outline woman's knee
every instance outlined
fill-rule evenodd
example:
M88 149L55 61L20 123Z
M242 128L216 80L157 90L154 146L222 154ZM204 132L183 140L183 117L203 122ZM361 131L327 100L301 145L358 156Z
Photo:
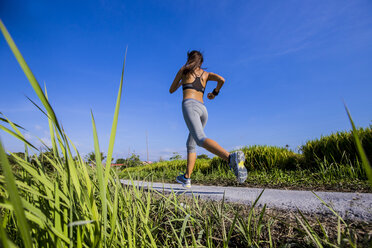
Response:
M203 147L204 142L207 137L203 136L204 137L201 137L197 139L195 139L197 145L201 147Z
M196 146L187 146L187 153L196 153Z
M186 145L188 154L189 153L196 152L196 145L201 146L199 147L203 147L204 143L204 142L207 137L203 136L201 137L194 137L193 140L195 142L193 142L189 139L188 138Z

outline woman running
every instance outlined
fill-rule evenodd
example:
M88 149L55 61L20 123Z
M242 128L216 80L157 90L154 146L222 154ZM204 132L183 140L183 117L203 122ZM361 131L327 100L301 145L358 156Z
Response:
M183 95L182 108L184 119L189 130L189 134L186 145L187 147L187 168L185 173L177 177L176 181L186 187L191 187L191 179L190 179L196 160L196 145L200 146L212 153L227 161L230 167L234 172L239 183L243 183L247 177L247 171L244 165L245 156L241 150L230 154L215 141L209 138L207 138L203 130L207 122L208 116L207 110L203 102L203 96L207 81L217 81L217 86L212 92L207 95L208 99L213 100L218 94L225 81L224 78L214 73L204 71L201 67L203 60L203 55L198 51L193 50L193 51L187 53L187 62L178 72L169 90L172 95L182 84L183 90Z

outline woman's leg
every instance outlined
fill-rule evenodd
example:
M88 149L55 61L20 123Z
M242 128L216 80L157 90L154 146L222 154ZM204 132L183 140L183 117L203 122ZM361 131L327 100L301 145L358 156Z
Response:
M195 144L204 148L210 152L214 154L227 161L230 154L216 142L214 140L207 138L204 132L204 128L207 122L208 118L208 114L207 110L203 104L193 101L183 105L183 112L184 118L190 132L189 137L187 143L188 153L195 152ZM193 167L193 164L189 165Z
M204 148L210 152L218 156L224 160L227 162L230 154L215 141L211 139L207 138L205 138L203 143L202 146ZM208 112L204 105L203 113L201 116L201 121L204 129L207 122L208 116Z
M186 123L190 131L186 144L187 148L187 167L185 175L186 178L190 178L195 165L196 159L196 147L197 143L193 136L199 137L199 138L206 134L200 134L200 129L202 132L206 125L208 118L208 113L202 108L195 107L195 104L189 104L194 107L188 107L183 109L185 116ZM200 146L200 141L199 144Z
M241 152L236 152L231 155L216 142L214 140L207 138L204 132L204 128L208 118L208 114L206 109L204 105L195 101L184 101L182 107L184 118L188 128L190 132L188 141L194 141L194 147L187 147L188 151L188 157L187 174L189 174L185 176L190 176L194 167L196 158L195 143L199 146L203 147L212 153L218 156L223 159L229 163L230 168L233 168L235 174L239 182L244 182L247 177L247 171L244 165L244 154L240 151ZM189 182L189 187L191 186ZM189 149L191 148L195 150Z
M214 154L218 156L223 159L223 160L228 161L228 160L230 153L228 152L223 148L215 141L211 139L207 138L204 141L203 146L205 149Z
M196 158L196 142L192 136L193 135L189 134L186 144L187 150L187 166L186 173L183 175L187 178L190 178L195 164Z
M190 133L188 137L187 144L187 148L188 152L187 157L187 169L185 175L186 178L190 178L195 165L196 157L196 142L191 133ZM226 161L228 161L229 156L230 154L216 142L213 140L205 137L202 147ZM208 118L208 112L205 110L203 108L200 117L196 118L194 118L198 121L196 122L201 122L202 129L199 127L200 123L196 124L194 120L193 126L190 122L189 126L190 126L192 130L202 130L205 128ZM198 131L193 131L193 133L197 136ZM200 118L200 120L197 119Z
M190 178L193 170L194 168L195 163L196 159L196 153L188 153L187 156L187 167L186 172L184 176L187 178Z

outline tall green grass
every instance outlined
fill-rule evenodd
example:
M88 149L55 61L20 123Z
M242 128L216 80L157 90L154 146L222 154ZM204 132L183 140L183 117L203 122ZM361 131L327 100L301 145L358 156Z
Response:
M318 161L326 160L331 163L336 164L348 164L355 167L358 166L361 161L358 151L359 151L353 133L357 132L359 137L360 143L366 153L367 158L372 161L372 125L368 126L370 127L354 129L357 131L349 132L339 132L313 140L308 141L301 148L306 164L311 167L316 167L319 165Z
M352 132L357 149L357 150L362 162L362 164L367 175L370 184L372 187L372 168L370 162L370 161L372 158L372 156L367 157L369 156L366 154L370 154L371 150L368 150L368 153L366 153L361 141L360 137L359 139L360 133L358 132L360 132L356 127L349 111L345 103L345 109L346 111L352 127Z
M122 186L114 170L109 169L111 164L102 162L95 121L92 112L92 125L97 167L92 168L84 162L77 149L64 131L48 100L46 89L42 90L2 22L0 20L0 29L12 50L44 108L34 104L45 113L50 129L52 147L48 148L53 155L40 155L53 166L53 173L47 173L38 156L34 155L31 162L28 158L28 149L37 152L35 147L27 141L20 131L20 126L3 117L2 122L11 127L0 126L4 130L25 143L25 157L10 153L19 168L15 172L9 163L1 140L0 144L0 159L2 171L0 178L0 228L1 246L6 247L177 247L257 247L266 246L271 247L288 243L280 231L293 232L295 243L300 246L329 244L333 247L346 244L356 247L358 240L348 232L338 229L344 240L338 242L333 235L310 230L305 216L301 215L304 230L294 223L283 225L275 224L283 221L266 214L267 209L255 210L256 199L246 216L241 209L232 207L223 201L219 203L204 203L195 198L189 199L173 194L165 195L150 189L147 193L142 189ZM123 67L112 126L107 157L112 158L123 83L124 65ZM343 221L340 225L349 229L349 224ZM76 152L76 157L72 157L72 151ZM319 223L322 230L326 229Z
M353 163L338 163L329 161L325 158L316 160L317 166L311 166L307 165L303 154L299 154L284 148L269 146L249 146L241 149L245 154L246 159L245 164L249 173L248 178L244 184L238 185L240 186L268 187L279 188L308 189L346 191L363 191L371 192L372 188L368 182L366 172L361 160ZM231 172L227 163L217 156L210 160L198 159L196 161L192 176L193 183L200 184L210 184L230 186L238 186L236 179L233 173ZM176 160L158 162L148 165L122 169L119 175L123 178L127 178L131 177L141 180L150 178L154 180L166 182L174 182L176 176L186 169L186 160Z
M50 162L57 172L55 178L49 178L43 171L40 161L35 157L35 164L12 154L22 168L26 173L22 173L21 180L17 181L11 177L11 171L4 152L0 153L3 168L5 175L6 189L3 194L11 194L9 203L5 197L2 207L11 211L15 210L18 226L25 226L20 229L23 242L26 247L31 247L30 231L27 227L24 215L32 222L45 231L36 233L36 240L44 240L46 244L54 244L73 247L76 239L78 247L85 243L95 246L107 243L109 237L115 234L115 222L108 224L108 220L117 210L117 205L113 205L112 197L116 200L119 193L119 186L118 181L110 171L110 163L103 167L100 156L98 138L92 113L92 119L94 142L96 153L97 168L95 178L89 176L87 166L74 145L66 134L58 121L55 113L42 89L15 44L2 22L0 22L0 28L12 51L27 77L36 94L46 110L45 114L48 118L54 157L44 157ZM111 159L114 144L123 82L125 59L124 62L111 133L107 157ZM1 125L1 128L25 143L26 148L36 148L24 138L17 126L7 119L14 131ZM23 194L18 194L16 183L23 187ZM109 187L114 188L115 195L107 194ZM78 157L74 160L70 149L74 149ZM27 195L31 192L37 195ZM98 193L98 199L93 198ZM41 111L42 109L34 103ZM98 184L98 189L94 186Z

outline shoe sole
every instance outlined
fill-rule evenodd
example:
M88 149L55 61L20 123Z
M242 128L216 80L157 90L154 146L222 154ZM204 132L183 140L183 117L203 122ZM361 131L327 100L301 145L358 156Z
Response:
M178 183L182 184L182 186L187 188L191 188L191 185L188 185L179 180L178 179L177 177L176 180Z

